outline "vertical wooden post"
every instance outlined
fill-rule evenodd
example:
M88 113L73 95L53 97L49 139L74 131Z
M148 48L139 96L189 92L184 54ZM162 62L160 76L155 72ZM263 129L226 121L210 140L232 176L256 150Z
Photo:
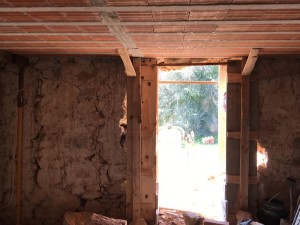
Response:
M20 225L21 224L22 202L22 166L23 144L23 117L24 93L23 88L24 90L24 65L20 65L19 68L19 80L18 101L17 100L18 107L18 115L17 136L17 147L16 168L16 225Z
M241 209L246 210L248 210L248 196L249 174L249 133L250 129L249 116L249 76L242 76L241 87L241 122L240 155L240 205Z
M141 130L142 134L141 143L142 141L141 154L142 165L141 170L141 217L147 221L147 224L154 224L156 220L156 210L157 206L156 189L156 141L157 119L157 97L158 91L157 74L158 72L155 59L143 59L141 69L141 85L142 107L142 126Z
M133 65L136 71L136 75L133 87L133 109L132 113L133 117L133 127L132 125L133 133L133 146L132 144L133 150L133 224L135 224L140 217L141 201L141 144L141 120L142 116L141 109L141 59L136 57L133 61Z

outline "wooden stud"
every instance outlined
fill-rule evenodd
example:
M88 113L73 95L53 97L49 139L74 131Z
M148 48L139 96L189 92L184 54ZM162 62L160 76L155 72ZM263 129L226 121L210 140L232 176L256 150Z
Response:
M126 140L125 144L127 160L126 173L126 219L131 222L133 219L133 134L134 136L133 122L134 118L133 117L134 112L132 111L134 110L133 101L134 91L133 93L134 85L134 77L127 77L127 127Z
M242 76L241 87L241 117L240 150L240 206L242 210L248 210L248 191L249 187L248 186L249 180L248 175L249 177L249 132L250 128L249 119L249 80L250 80L249 76Z
M127 76L136 76L136 72L133 66L130 58L128 53L126 49L122 48L123 49L117 49L118 52L124 64L125 68L125 69Z
M142 96L142 134L144 134L142 137L142 151L141 158L142 162L141 191L142 195L141 202L141 216L146 219L146 221L152 224L156 219L155 213L156 211L157 200L156 195L156 140L157 118L157 71L156 60L150 59L143 59L142 64L142 68L141 72L142 78L141 86Z
M136 77L134 78L133 97L133 223L135 224L140 217L141 211L141 119L142 115L141 110L141 79L140 75L141 65L141 58L133 58L133 65L135 69L136 73Z
M251 50L248 57L242 72L242 76L246 76L250 75L253 70L254 67L257 60L258 55L259 51L259 49L251 49Z

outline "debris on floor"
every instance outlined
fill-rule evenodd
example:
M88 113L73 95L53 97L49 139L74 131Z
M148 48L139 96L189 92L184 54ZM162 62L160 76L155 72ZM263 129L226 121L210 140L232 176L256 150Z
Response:
M236 216L238 223L236 224L241 225L264 225L261 223L257 222L253 220L253 217L250 212L240 210L236 212Z
M64 221L63 225L127 225L127 221L125 220L111 218L103 216L102 215L90 212L66 212L64 215Z
M186 225L202 225L205 218L203 216L196 213L190 212L183 212L183 217Z
M176 210L172 209L160 208L159 215L159 220L158 224L161 225L229 225L229 223L227 222L222 222L209 219L205 219L202 215L197 213L185 211Z
M160 208L159 212L158 225L185 225L184 217L183 215L184 211L176 210L172 209Z

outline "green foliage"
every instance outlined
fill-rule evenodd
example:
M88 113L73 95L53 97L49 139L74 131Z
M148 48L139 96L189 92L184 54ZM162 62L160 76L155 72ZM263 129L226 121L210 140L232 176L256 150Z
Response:
M169 124L182 127L188 133L193 130L195 134L195 138L199 140L201 137L210 136L217 136L218 102L218 85L210 85L180 84L159 84L159 126L163 126ZM182 71L173 71L166 73L161 73L159 80L173 80L196 81L218 81L218 66L198 66L196 67L190 67Z

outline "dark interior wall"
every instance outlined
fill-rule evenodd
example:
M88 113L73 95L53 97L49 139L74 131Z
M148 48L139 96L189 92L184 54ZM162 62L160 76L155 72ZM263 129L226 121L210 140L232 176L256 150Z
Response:
M300 190L300 58L289 58L281 59L259 59L251 76L258 78L259 88L259 144L266 150L268 157L266 168L262 167L259 168L259 173L258 194L259 202L266 198L270 198L280 192L282 193L277 197L285 202L285 206L289 208L289 183L287 180L288 177L293 177L296 181L294 203L296 203Z
M126 121L126 77L122 63L118 58L85 57L58 57L44 58L30 58L30 62L25 71L25 98L28 102L24 107L24 138L23 171L23 211L22 224L39 225L61 225L64 212L69 210L74 211L91 211L118 218L125 218L125 199L126 153L119 143L121 131L119 124ZM11 171L13 156L13 152L16 147L16 101L18 76L18 68L16 64L7 62L1 64L0 86L1 90L0 129L1 129L0 138L2 143L0 155L1 166L0 175L1 180L0 193L0 200L2 204L8 199L11 186ZM0 224L14 224L15 210L15 201L14 197L7 208L0 211Z

